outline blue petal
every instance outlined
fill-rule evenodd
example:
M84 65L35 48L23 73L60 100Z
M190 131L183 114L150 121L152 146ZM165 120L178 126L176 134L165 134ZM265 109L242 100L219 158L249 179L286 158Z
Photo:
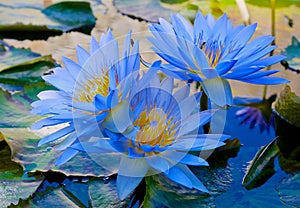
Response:
M187 150L198 149L196 150L209 149L213 149L218 147L224 145L223 141L224 141L230 138L231 137L227 135L217 134L201 134L199 135L190 135L182 136L175 141L169 149L172 150L182 150L182 151Z
M41 120L40 120L34 123L31 127L32 130L37 130L47 126L52 126L63 123L69 122L69 120L54 120L50 118L46 118Z
M220 78L217 78L213 79L208 79L201 83L203 88L205 92L212 102L221 107L231 106L232 104L232 94L230 85L228 81L224 79Z
M156 170L160 172L164 172L168 173L169 169L169 163L163 158L157 155L153 155L145 157L146 160L149 165Z
M189 178L179 167L175 166L171 167L173 168L170 168L168 173L164 173L168 178L176 182L177 183L187 187L191 189L193 188L193 186L192 182Z
M96 52L99 47L99 45L96 39L92 36L90 44L90 53L92 54Z
M184 165L181 165L179 166L182 172L191 180L193 188L195 188L203 192L209 193L207 192L209 192L205 186L203 184L194 174L188 167Z
M73 134L68 135L63 141L56 146L55 145L55 150L60 151L64 150L71 146L77 139L76 133L71 133Z
M100 94L98 94L95 96L95 100L94 100L96 108L99 110L104 110L108 109L107 104L107 98Z
M107 98L107 106L110 108L114 108L118 103L118 91L116 88L115 90L111 90Z
M256 22L255 24L253 24L249 26L248 26L239 32L236 36L233 43L232 44L234 45L234 49L244 47L250 39L255 31L257 26Z
M119 168L118 175L130 177L144 177L147 173L150 167L144 158L136 158L138 159L132 158L128 158L127 156L123 156L121 159Z
M194 114L183 120L181 127L179 131L178 136L181 136L187 134L200 127L207 123L211 118L215 112L214 110L205 110L207 111L202 111Z
M76 49L76 55L78 62L82 67L84 64L90 56L88 52L83 48L81 46L77 46Z
M62 57L62 60L66 68L76 81L76 79L77 77L81 70L81 69L80 65L79 65L72 60L68 58L64 57Z
M204 17L200 11L198 11L197 15L194 22L194 32L195 42L200 41L200 44L207 41L209 36L210 36L211 30L210 32L210 27L208 26L206 21Z
M39 141L38 146L40 146L46 143L48 143L56 140L74 131L74 127L71 125L69 126L68 126L57 131L45 137Z
M60 156L56 161L55 164L57 166L59 166L65 163L74 157L78 152L77 150L71 149L66 149Z
M128 127L132 125L133 119L133 113L129 105L126 101L123 101L110 111L109 115L108 115L103 123L103 127L106 128L111 131L117 133L123 133Z
M166 151L162 153L162 156L174 161L178 163L179 163L196 166L208 166L209 164L203 159L194 155L192 155L186 152L172 151Z
M72 93L75 83L74 79L72 77L67 70L60 68L55 68L53 74L42 76L43 79L47 82L51 84L58 89L65 92Z

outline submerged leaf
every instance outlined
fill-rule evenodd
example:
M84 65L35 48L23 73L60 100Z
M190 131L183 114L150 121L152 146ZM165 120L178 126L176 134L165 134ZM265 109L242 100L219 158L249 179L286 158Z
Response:
M296 207L300 207L300 175L299 173L291 177L284 179L279 186L276 187L276 191L277 190L281 200L282 201L286 204L290 206Z
M252 189L257 187L261 185L267 181L275 172L274 167L274 160L277 156L279 152L279 149L276 143L277 139L276 137L274 140L267 145L263 147L260 151L258 151L256 155L250 164L248 168L247 172L244 177L243 180L242 184L248 189Z

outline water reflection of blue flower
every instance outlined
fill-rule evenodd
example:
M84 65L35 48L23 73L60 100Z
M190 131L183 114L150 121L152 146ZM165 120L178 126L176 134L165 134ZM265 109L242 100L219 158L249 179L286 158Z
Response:
M249 124L249 128L252 129L255 127L259 127L260 131L261 132L265 131L270 132L270 129L275 127L274 115L271 108L271 105L274 100L274 96L271 96L268 100L264 100L255 98L251 98L235 97L234 100L234 104L240 106L245 106L241 109L236 111L236 117L240 119L241 120L240 124L244 125Z
M159 19L159 24L153 24L149 27L154 37L148 37L154 46L154 51L168 63L162 66L162 71L169 75L182 80L192 80L201 82L203 89L213 102L221 106L232 105L232 97L230 85L228 79L236 80L253 84L262 84L267 85L287 83L288 82L285 78L273 77L271 75L278 72L278 70L270 70L262 71L262 69L279 62L285 58L282 54L269 57L264 57L277 47L271 44L275 37L267 36L263 36L256 38L249 42L256 30L257 24L253 24L249 26L241 25L234 28L231 21L228 20L225 14L216 21L209 13L205 18L199 11L193 25L181 15L171 15L172 24L163 19Z

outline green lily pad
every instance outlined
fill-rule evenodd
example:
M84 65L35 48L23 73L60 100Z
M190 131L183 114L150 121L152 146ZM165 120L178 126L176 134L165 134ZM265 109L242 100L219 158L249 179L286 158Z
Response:
M263 147L260 151L258 151L256 155L250 164L248 168L247 172L244 177L243 180L242 184L248 189L252 189L257 187L263 184L275 173L274 166L274 161L275 157L277 157L279 153L279 149L276 143L277 139L275 139L267 145Z
M202 11L205 14L210 13L215 16L219 16L223 14L225 7L235 5L235 0L218 1L204 0L200 1L188 0L150 0L142 1L134 0L136 1L128 0L114 0L114 4L121 13L137 19L146 21L151 22L158 22L158 18L162 18L166 19L170 21L170 13L179 13L189 19L193 22L198 10Z
M0 12L2 16L0 23L0 37L5 38L12 38L20 40L28 39L33 40L42 39L46 39L51 36L61 35L63 32L78 31L89 35L95 25L96 19L93 13L89 2L83 1L72 1L60 2L49 6L44 9L40 2L24 3L17 1L13 3L7 2L0 4Z
M83 178L79 176L77 179L73 179L70 177L66 177L66 179L60 183L54 182L48 182L46 177L44 182L36 192L33 196L25 200L19 202L16 207L72 207L90 207L105 208L109 207L111 208L128 207L129 201L129 197L121 201L118 198L116 188L116 177L112 177L108 179L93 177L86 181L82 181ZM55 178L55 172L53 176Z
M12 95L9 93L0 89L0 106L1 110L0 115L1 115L0 128L7 127L5 128L27 127L35 121L39 119L39 117L35 117L29 114L31 109L30 105L31 98L28 102L29 97L25 94L21 93Z
M92 178L89 182L88 180L89 192L91 198L92 206L93 207L105 208L108 207L114 208L123 207L127 207L129 198L128 197L122 201L118 198L116 186L116 177L111 177L104 180L99 178Z
M149 0L141 1L121 0L114 0L114 4L115 6L122 14L130 16L140 20L144 20L150 22L157 22L160 17L163 18L168 19L170 18L170 14L173 10L163 7L160 1L158 0Z
M0 207L6 207L12 204L17 204L20 199L26 199L34 193L42 182L42 178L29 177L25 174L23 176L23 169L21 165L11 160L11 151L8 145L7 146L6 142L0 150L0 165L1 163L0 170ZM3 135L0 131L0 140L4 139Z
M56 150L52 147L42 146L38 147L38 143L41 138L34 132L31 131L27 128L0 128L0 131L7 137L7 141L11 148L13 153L13 160L23 165L25 172L46 172L50 170L53 171L61 172L68 176L72 175L89 176L108 176L117 172L117 169L112 168L108 170L100 166L96 161L94 156L92 160L89 154L84 153L80 153L66 163L60 166L56 166L55 163L61 152Z
M41 76L48 72L57 65L50 55L42 56L39 54L35 53L28 49L21 48L17 48L10 46L3 42L2 41L3 50L0 51L0 88L13 92L17 91L24 90L24 86L35 84L43 81Z
M146 193L144 201L144 208L153 207L215 207L215 203L214 201L217 196L225 192L229 186L231 182L230 174L228 173L229 169L213 169L209 167L190 167L194 173L206 187L210 192L210 194L193 189L186 188L172 181L165 176L161 174L150 176L146 178Z
M275 110L278 115L290 123L298 127L300 127L300 110L299 112L300 104L300 97L295 94L295 93L291 91L291 89L289 85L286 85L285 87L280 94L280 95L275 102Z

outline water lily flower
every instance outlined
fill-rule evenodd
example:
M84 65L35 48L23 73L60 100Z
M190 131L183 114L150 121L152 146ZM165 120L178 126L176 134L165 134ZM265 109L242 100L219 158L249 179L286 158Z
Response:
M108 114L109 109L115 106L116 100L116 89L119 81L120 82L129 74L139 69L140 59L138 50L139 42L135 42L131 50L131 31L126 35L122 52L119 55L118 42L114 37L110 29L106 34L102 33L99 44L93 36L90 43L90 53L80 46L76 48L77 63L69 58L63 57L64 68L60 67L53 69L53 73L43 76L44 80L54 86L57 90L50 90L42 91L38 96L39 100L31 104L33 108L31 113L47 117L38 121L32 125L32 129L39 129L49 126L63 125L64 127L45 137L40 140L38 145L41 145L52 142L56 145L54 149L64 151L57 160L56 165L61 165L76 155L78 151L67 147L78 142L78 138L94 133L101 134L101 131L97 128L97 124L101 123Z
M222 107L228 105L232 105L232 94L230 85L228 80L236 80L253 84L258 84L269 85L285 83L289 81L283 78L270 76L280 71L278 70L262 70L264 68L277 63L286 57L281 55L266 56L277 47L271 44L275 37L266 35L258 37L250 41L256 29L257 23L247 26L241 25L234 28L231 21L229 21L226 14L222 15L219 19L215 20L212 15L208 14L205 18L199 11L193 25L180 14L171 15L172 24L160 17L159 24L153 23L149 28L153 36L148 38L153 45L153 50L163 59L167 62L161 69L166 74L182 80L191 80L200 82L204 91L211 100L216 104Z
M143 79L130 79L124 82L126 87L129 83L131 87L125 99L114 108L109 113L102 125L105 138L99 138L92 142L82 142L70 147L80 151L103 154L108 153L117 153L120 157L117 180L117 190L120 200L124 199L136 188L143 178L155 174L161 173L170 179L188 188L194 188L204 192L209 192L198 178L193 173L187 165L198 166L207 166L208 164L204 159L196 155L191 154L190 151L210 150L226 144L223 141L229 138L229 136L220 134L199 134L199 129L210 120L215 111L213 110L199 111L199 105L201 93L191 94L189 84L175 91L174 78L167 77L162 81L155 75L146 85ZM150 69L154 67L160 68L155 62Z

